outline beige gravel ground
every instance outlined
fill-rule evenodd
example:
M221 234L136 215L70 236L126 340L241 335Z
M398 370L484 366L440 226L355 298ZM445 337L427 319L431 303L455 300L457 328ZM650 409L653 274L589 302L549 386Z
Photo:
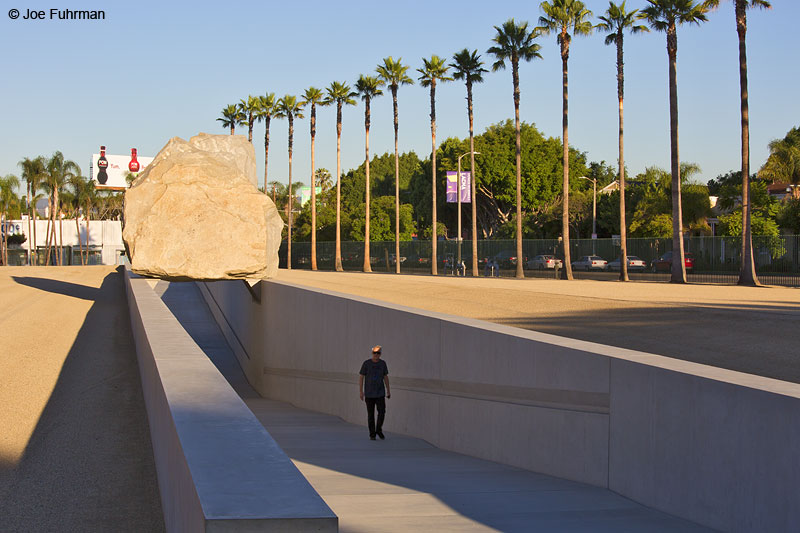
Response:
M672 357L744 372L800 383L800 289L779 287L744 287L721 285L675 285L667 283L578 280L570 282L546 279L457 278L409 275L320 272L281 269L278 280L368 297L407 306L472 318Z
M0 475L0 531L163 531L163 521L149 435L121 273L110 267L6 267L0 268Z

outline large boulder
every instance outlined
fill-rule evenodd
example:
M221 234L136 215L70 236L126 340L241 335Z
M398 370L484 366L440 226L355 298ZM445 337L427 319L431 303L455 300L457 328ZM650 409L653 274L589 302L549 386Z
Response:
M243 136L201 134L186 141L176 137L171 139L139 176L125 194L123 239L129 251L133 271L142 275L175 281L240 279L273 277L277 272L279 247L283 222L272 200L257 189L254 148Z

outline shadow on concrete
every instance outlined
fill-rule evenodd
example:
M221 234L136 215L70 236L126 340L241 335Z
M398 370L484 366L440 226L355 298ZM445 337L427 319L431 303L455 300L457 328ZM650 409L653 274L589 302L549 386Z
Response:
M164 531L164 526L152 450L121 270L106 275L99 289L65 282L29 277L15 277L16 282L43 290L94 301L66 358L53 391L42 413L19 463L0 466L0 531ZM58 328L58 317L53 317L53 326Z
M522 316L492 317L489 321L520 328L645 352L771 378L800 383L800 352L796 349L800 339L800 331L796 326L800 318L800 312L786 307L759 304L710 307L685 306L681 307L662 307L610 308L600 311Z
M64 281L34 277L11 276L16 283L38 289L44 291L61 294L72 297L92 301L96 300L101 289L96 288Z
M393 434L387 430L387 441L369 441L365 427L348 423L336 417L295 408L285 403L262 399L248 383L238 363L195 284L159 282L154 289L182 326L242 397L287 455L295 461L326 470L318 477L304 472L314 487L340 517L340 531L486 530L515 531L549 530L594 531L706 531L701 527L642 506L607 490L441 450L419 439ZM389 400L387 428L391 428L391 404ZM515 438L511 429L508 438Z

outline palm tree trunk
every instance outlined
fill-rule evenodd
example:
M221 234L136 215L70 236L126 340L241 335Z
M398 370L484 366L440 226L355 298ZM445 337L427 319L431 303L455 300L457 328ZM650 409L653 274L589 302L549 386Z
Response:
M569 226L569 154L568 131L568 45L565 39L562 39L562 124L563 146L563 177L562 192L563 196L562 217L562 236L564 261L563 270L565 279L569 280L573 279L571 264L570 249Z
M89 201L87 201L86 208L86 214L85 218L86 228L86 262L88 265L88 259L90 231L90 213L91 205Z
M79 218L77 212L75 214L76 232L79 244L79 253L81 261L81 265L85 267L85 261L83 251L83 245L80 233Z
M516 273L516 278L524 278L524 273L522 267L522 224L521 201L521 139L519 109L520 97L518 66L518 59L515 55L512 59L512 77L514 90L515 124L516 182L516 254L517 258Z
M60 200L58 194L58 190L56 190L55 195L56 200L55 204L57 207L57 212L53 215L58 217L59 236L58 243L58 262L59 266L63 266L63 223L61 215Z
M738 285L760 286L755 269L752 240L750 189L749 168L749 114L747 68L746 53L746 0L735 0L735 10L739 43L739 60L741 107L741 121L742 189L742 261Z
M684 258L681 195L681 186L679 156L678 129L678 109L676 64L677 48L677 36L675 26L671 24L667 33L669 61L669 85L670 119L671 163L672 185L673 245L671 272L671 283L687 283Z
M52 195L49 195L48 200L49 205L50 209L48 216L46 228L46 256L45 265L48 266L50 265L51 241L51 224L52 220L53 206Z
M365 193L365 240L363 272L372 272L370 259L371 255L370 250L370 169L369 146L370 112L370 100L367 96L365 99L365 172L366 176Z
M292 210L293 206L292 175L292 158L293 136L293 118L292 114L288 114L289 127L288 150L288 196L287 200L288 206L288 212L287 217L288 221L287 236L287 270L291 270L292 266Z
M233 136L235 132L235 125L232 123L230 128L231 132L231 136Z
M31 218L30 214L31 198L31 185L29 181L26 187L26 191L28 206L29 213L28 224L28 234L27 232L28 240L28 266L32 266L32 262L31 245L32 247L31 239L32 235L31 228Z
M431 156L432 168L432 237L432 253L431 272L433 276L438 275L438 271L437 258L438 254L437 247L438 231L437 216L437 182L436 177L437 173L436 160L436 126L435 103L435 79L433 79L430 87L431 123L432 152Z
M312 225L311 238L311 267L312 271L317 271L316 239L316 205L315 182L315 144L316 122L316 111L315 104L312 103L310 119L311 137L311 218Z
M337 156L336 213L335 251L335 270L339 272L343 271L341 252L341 140L342 118L342 103L337 101L337 122L336 126L337 136Z
M618 78L619 122L619 164L620 212L620 281L629 281L627 261L627 238L625 204L625 178L624 155L624 117L623 111L624 89L623 37L621 30L617 36L617 56Z
M392 86L394 121L394 133L395 165L395 253L395 273L400 274L400 268L399 235L400 218L399 220L399 163L398 140L398 115L397 92L397 86Z
M34 205L29 206L31 216L33 219L33 241L32 245L33 251L32 264L38 266L38 259L37 236L37 226L36 209ZM33 186L32 189L32 196L36 196L33 193ZM35 198L33 203L35 204Z
M476 176L474 154L473 108L472 105L472 83L467 81L469 129L470 145L471 199L471 228L472 250L472 274L475 278L479 275L478 266L477 241L477 220L476 197Z
M253 115L251 112L248 119L248 141L252 144L253 131L254 121Z
M265 119L265 124L266 128L264 145L265 147L265 154L264 177L264 181L265 191L268 181L268 162L269 140L270 123L271 117L268 115Z

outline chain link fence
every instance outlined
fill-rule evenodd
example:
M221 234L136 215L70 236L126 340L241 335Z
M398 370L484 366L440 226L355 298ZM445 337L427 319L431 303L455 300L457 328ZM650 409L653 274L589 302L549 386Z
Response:
M741 239L736 237L687 237L683 249L693 257L693 267L687 274L689 282L731 284L737 283L741 259ZM763 284L800 287L800 235L786 235L777 237L753 237L754 258L759 279ZM629 270L631 280L665 281L669 280L668 261L658 261L673 248L671 239L635 238L627 240L628 255L637 257L645 262L644 270ZM514 277L516 269L516 244L514 240L478 240L477 244L478 276ZM526 276L554 278L556 274L553 269L544 267L535 258L540 255L561 256L561 242L557 239L523 240L523 265ZM400 257L401 271L410 274L431 274L432 247L430 241L413 240L400 242ZM571 239L570 244L571 261L575 262L584 256L598 256L609 262L620 257L620 243L618 239ZM440 240L437 244L437 262L439 275L461 275L458 263L459 246L456 240ZM395 241L370 243L370 264L373 271L395 272ZM341 242L342 267L348 271L362 271L364 262L364 242ZM311 243L293 241L292 246L292 268L311 269ZM317 269L322 270L334 270L335 242L317 242ZM616 279L619 274L608 270L584 272L575 270L574 275L580 279ZM461 245L461 256L466 274L472 275L472 241L464 240ZM286 242L282 242L279 253L281 267L286 267Z

